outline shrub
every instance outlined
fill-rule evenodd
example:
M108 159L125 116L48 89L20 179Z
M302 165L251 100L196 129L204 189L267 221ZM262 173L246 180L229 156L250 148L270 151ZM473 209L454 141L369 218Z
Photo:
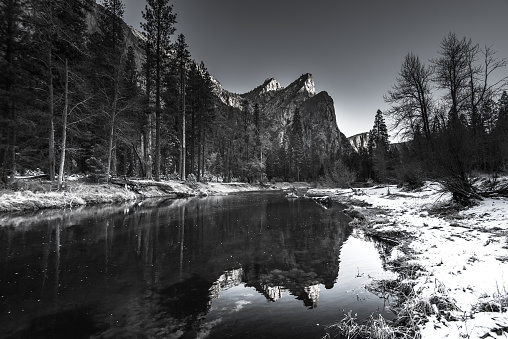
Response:
M188 174L186 182L185 180L186 185L187 185L192 188L195 189L199 188L199 186L197 182L196 176L192 173L190 173L191 174Z
M350 187L352 183L356 180L357 174L348 167L340 160L339 160L334 163L334 165L330 171L329 180L339 187L344 188Z

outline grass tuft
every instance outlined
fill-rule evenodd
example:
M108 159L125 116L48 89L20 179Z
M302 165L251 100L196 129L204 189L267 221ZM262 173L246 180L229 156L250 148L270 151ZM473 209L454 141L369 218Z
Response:
M337 323L327 327L327 330L334 332L335 334L327 333L322 339L342 338L347 339L369 338L376 339L413 338L420 338L419 332L409 332L403 327L394 326L392 322L386 320L380 315L377 317L372 316L367 320L365 324L358 324L357 319L351 315L351 311L349 311L342 320Z

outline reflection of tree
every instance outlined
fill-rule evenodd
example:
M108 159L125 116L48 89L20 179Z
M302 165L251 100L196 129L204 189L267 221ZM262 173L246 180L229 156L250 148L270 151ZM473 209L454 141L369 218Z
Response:
M364 239L364 240L372 242L374 246L378 252L381 260L382 262L382 266L384 270L387 270L387 264L390 260L393 248L395 247L394 244L390 243L386 241L382 241L371 236L365 234Z

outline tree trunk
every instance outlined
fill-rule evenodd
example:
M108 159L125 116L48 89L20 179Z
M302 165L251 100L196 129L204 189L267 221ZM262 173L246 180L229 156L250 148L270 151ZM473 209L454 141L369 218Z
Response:
M190 171L191 173L195 173L195 138L196 134L195 129L195 110L191 108L191 126L190 147ZM197 172L198 176L199 178L199 172L198 174Z
M156 122L155 141L156 145L155 156L155 180L158 181L160 180L161 154L161 142L160 138L161 122L161 116L160 109L159 105L156 104L156 109L155 118Z
M198 138L197 167L197 181L199 182L201 179L202 174L201 167L201 163L202 157L201 159L202 143L202 125L201 118L198 123Z
M161 67L162 69L161 60L161 31L157 29L156 54L156 77L155 81L156 89L156 104L155 108L156 110L155 114L156 124L155 139L156 137L155 164L155 180L158 181L160 180L161 154L161 140L160 136L161 124L161 109L160 98L161 76Z
M187 179L186 178L186 114L185 93L185 77L183 76L181 78L182 88L182 92L181 90L182 96L182 143L181 141L182 147L182 155L181 164L182 170L181 175L183 180ZM182 73L183 74L183 70Z
M112 113L110 123L109 139L108 150L108 156L106 173L106 177L109 183L109 179L111 172L112 162L113 148L114 128L114 121L115 119L113 111Z
M139 157L140 166L141 172L141 177L145 177L146 160L145 155L145 142L144 144L145 138L145 134L143 131L140 135L140 151L141 157ZM134 144L133 147L135 147Z
M48 103L50 120L49 143L49 154L48 158L49 162L48 164L49 168L49 180L54 181L55 179L55 170L56 166L55 155L55 137L54 114L54 90L53 86L52 63L52 59L51 50L50 48L49 53L48 64Z
M67 125L68 105L68 85L69 81L68 76L68 62L65 58L65 78L64 101L63 119L62 126L62 139L60 163L58 179L58 189L61 189L64 177L65 154L66 150Z
M150 180L154 179L153 178L152 169L153 171L153 166L152 146L153 148L152 141L152 127L153 113L148 114L148 130L146 134L147 141L146 144L146 178Z
M140 167L140 171L139 176L142 178L146 177L145 176L144 166L142 158L143 154L144 153L141 153L141 157L139 153L138 153L134 144L132 144L132 149L134 153L137 157L139 161ZM133 171L134 169L135 163L134 159L132 159L133 165ZM142 150L141 152L143 152Z
M115 120L117 112L118 92L118 82L119 81L115 80L114 87L113 101L112 103L110 121L109 141L108 152L108 158L107 162L106 179L110 182L110 176L116 176L116 165L115 160L116 156L115 147Z
M118 167L117 144L117 134L116 121L116 117L115 119L115 123L113 133L113 141L112 156L111 171L111 175L113 176L117 176L118 174Z

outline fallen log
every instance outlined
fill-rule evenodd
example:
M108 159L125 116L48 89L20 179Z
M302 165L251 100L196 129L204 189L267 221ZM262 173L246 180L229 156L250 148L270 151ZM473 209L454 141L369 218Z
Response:
M328 195L324 194L322 193L324 192L315 192L311 190L309 190L305 193L305 197L310 198L317 198L328 197ZM330 194L332 194L331 192Z
M24 180L39 179L46 178L49 176L46 174L38 174L40 175L23 176L15 176L14 178L17 180Z
M147 187L154 186L172 189L171 185L170 185L166 183L153 181L140 181L132 180L124 178L111 178L110 181L111 184L124 185L142 187Z
M394 239L389 237L383 236L379 234L371 232L366 232L366 235L379 241L387 243L393 246L397 246L401 243L400 242Z

